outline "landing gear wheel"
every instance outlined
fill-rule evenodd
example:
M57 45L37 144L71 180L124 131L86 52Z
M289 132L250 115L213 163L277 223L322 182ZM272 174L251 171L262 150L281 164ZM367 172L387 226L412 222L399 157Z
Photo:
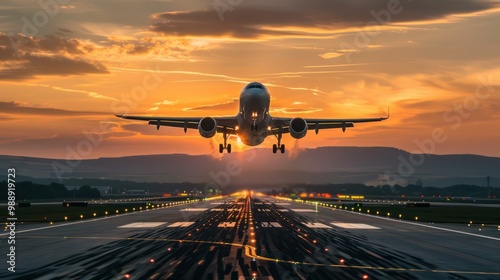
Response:
M228 153L231 153L231 144L227 144L227 140L229 136L226 131L226 127L224 127L223 130L223 134L224 144L219 144L219 152L222 153L223 153L224 150L227 150Z
M277 139L278 144L273 144L273 153L277 153L277 152L279 149L282 154L285 152L285 145L283 144L281 144L282 134L282 127L279 127L278 129L278 133L275 133L273 130L273 133Z

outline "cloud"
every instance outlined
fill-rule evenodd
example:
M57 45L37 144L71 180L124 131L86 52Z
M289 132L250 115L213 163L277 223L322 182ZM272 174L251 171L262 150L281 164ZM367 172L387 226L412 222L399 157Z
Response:
M21 35L9 36L0 32L0 80L23 80L42 75L57 75L61 76L89 74L96 73L108 73L106 67L99 62L90 60L83 57L85 46L82 46L78 40L74 39L65 40L51 35L45 38L29 37Z
M64 39L53 35L49 35L43 38L37 37L29 37L22 34L8 35L4 33L0 33L0 42L4 52L4 56L0 56L1 59L12 58L12 55L19 55L19 53L11 53L6 51L13 51L25 53L50 54L57 54L61 55L68 54L80 55L85 53L85 49L89 48L89 44L85 44L76 39Z
M178 103L178 101L166 100L164 100L159 102L153 103L156 105L173 105Z
M198 131L195 129L189 129L186 135L182 128L168 127L161 127L160 130L157 130L156 126L150 125L146 122L142 122L144 123L121 124L121 128L123 129L123 133L133 133L134 135L138 134L158 137L175 136L190 136L197 135Z
M174 105L178 103L178 101L166 100L162 100L164 101L160 101L153 104L156 105L148 109L146 110L148 111L156 111L160 109L160 106L165 105Z
M63 92L80 93L85 94L89 97L99 99L113 100L117 100L116 98L110 97L99 93L94 91L90 91L77 89L66 88L64 87L51 85L47 84L37 83L28 83L24 82L23 85L26 86L49 88L54 90Z
M39 107L35 107L25 106L19 103L15 102L0 102L0 112L9 114L18 115L32 115L49 116L58 117L79 116L98 115L102 115L109 116L109 113L96 112L86 111L73 111L53 108Z
M186 12L166 12L153 15L150 30L170 36L211 36L250 39L258 39L268 36L298 36L313 35L319 37L329 36L337 30L355 27L364 27L369 23L373 25L385 25L391 23L397 23L427 21L431 19L441 19L454 14L468 14L493 8L498 4L492 2L460 0L454 1L452 6L446 0L436 0L402 1L392 9L400 12L388 13L388 0L353 0L331 1L317 0L305 1L295 0L267 1L261 0L259 1L245 2L224 13L221 21L214 9L209 9Z
M160 135L156 128L156 127L148 125L147 123L143 123L141 124L122 124L121 127L124 131L129 133L131 132L135 134L150 135L154 135L158 136Z
M190 111L209 110L236 110L239 99L235 98L223 103L218 103L209 105L205 105L197 107L189 108L184 108L183 111Z
M10 66L10 69L3 69L0 75L0 80L22 80L32 78L41 75L58 75L62 76L73 75L78 75L94 73L107 73L107 71L103 65L99 63L94 63L79 59L74 59L58 56L43 56L31 55L22 55L15 65L10 64L4 64L4 66Z
M175 74L184 75L203 76L211 78L217 78L238 83L243 83L245 84L249 82L247 81L242 78L231 76L221 74L217 74L202 72L192 71L170 70L157 70L154 72L161 74ZM129 72L140 73L144 72L148 73L150 70L141 69L137 69L118 67L110 67L110 69L118 71Z
M414 127L428 127L431 123L434 127L455 125L458 123L486 123L495 118L495 108L500 108L500 101L494 100L493 99L482 101L478 99L471 102L469 98L457 97L456 98L425 100L403 100L396 103L400 111L410 111L415 112L410 115L406 114L402 114L400 121L401 125L410 125ZM473 98L475 96L469 95Z
M344 54L336 52L326 52L328 53L319 54L319 56L325 59L327 59L336 58L341 56L344 55Z
M14 120L16 119L11 117L0 115L0 121L5 121Z
M111 97L100 94L94 91L90 91L74 89L65 88L57 86L48 86L51 88L55 90L66 92L83 93L90 97L99 99L114 100L118 100L115 98Z
M193 51L207 49L207 44L200 44L184 38L167 38L147 36L138 37L138 38L126 36L110 36L99 42L104 46L100 47L96 47L95 52L102 55L115 57L121 60L120 56L126 55L133 56L146 56L160 58L163 60L188 60L190 55Z
M276 107L271 110L272 113L281 114L306 114L318 112L323 110L323 109L308 107L310 108L292 108L280 107Z
M42 37L29 37L22 34L8 35L0 32L0 80L24 80L44 75L60 76L110 73L105 65L128 60L134 57L151 57L166 60L186 60L192 51L203 49L207 46L192 44L190 40L180 38L170 40L145 36L138 38L119 36L110 36L105 40L101 40L99 45L86 40L72 38L66 39L53 34Z

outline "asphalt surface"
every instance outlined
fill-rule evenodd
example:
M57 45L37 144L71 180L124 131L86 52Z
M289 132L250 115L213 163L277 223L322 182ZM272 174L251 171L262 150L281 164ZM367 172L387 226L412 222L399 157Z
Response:
M486 230L479 233L463 225L446 225L414 223L319 207L303 204L269 198L255 198L244 197L182 205L71 223L18 225L16 229L16 257L15 272L8 271L7 256L9 249L7 242L8 231L0 236L0 279L500 279L500 231Z

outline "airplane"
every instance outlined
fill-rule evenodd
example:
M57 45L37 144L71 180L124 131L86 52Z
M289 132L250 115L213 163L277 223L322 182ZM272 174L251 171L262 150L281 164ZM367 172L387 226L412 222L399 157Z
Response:
M148 121L148 125L155 125L159 131L160 126L178 127L183 128L186 134L187 129L197 129L202 137L211 138L217 133L223 133L224 144L219 144L219 151L221 154L225 150L231 154L231 144L226 144L230 135L237 135L245 145L252 146L256 146L264 142L265 138L269 136L275 136L277 140L277 144L273 144L273 153L277 153L278 149L281 153L285 153L285 145L280 143L284 133L289 133L294 139L300 139L306 136L308 130L315 130L316 135L322 129L341 128L344 133L347 127L354 127L354 123L382 121L389 118L389 112L387 117L371 118L339 119L323 119L294 117L296 118L272 117L269 112L270 106L270 94L266 87L262 83L256 82L251 82L244 87L240 94L239 103L239 113L235 116L211 117L177 117L131 116L115 113L116 116L125 119Z

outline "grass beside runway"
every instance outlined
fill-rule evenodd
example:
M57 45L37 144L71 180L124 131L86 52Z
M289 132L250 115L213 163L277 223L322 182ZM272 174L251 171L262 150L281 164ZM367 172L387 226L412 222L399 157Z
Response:
M134 212L174 206L185 203L185 202L170 202L172 203L158 202L114 203L96 204L90 203L85 207L63 207L62 204L52 205L31 205L31 207L18 207L16 204L15 215L18 223L25 222L53 222L74 221L92 218L96 218L114 215ZM0 219L6 222L8 211L7 206L2 206L0 209Z
M335 203L322 202L318 205L334 208L355 212L384 217L397 218L414 221L441 223L465 223L469 224L472 220L472 224L485 224L500 225L500 207L458 206L432 206L427 208L421 207L406 207L406 205L364 205L361 207L356 207L354 203L344 203L343 209L341 204Z
M371 206L359 208L355 211L361 211L367 214L369 209L371 214L375 214L378 212L380 216L389 216L393 218L400 218L408 220L427 222L444 223L469 223L492 224L500 224L500 208L486 207L462 206L432 206L428 208L409 207L393 205L388 206Z

